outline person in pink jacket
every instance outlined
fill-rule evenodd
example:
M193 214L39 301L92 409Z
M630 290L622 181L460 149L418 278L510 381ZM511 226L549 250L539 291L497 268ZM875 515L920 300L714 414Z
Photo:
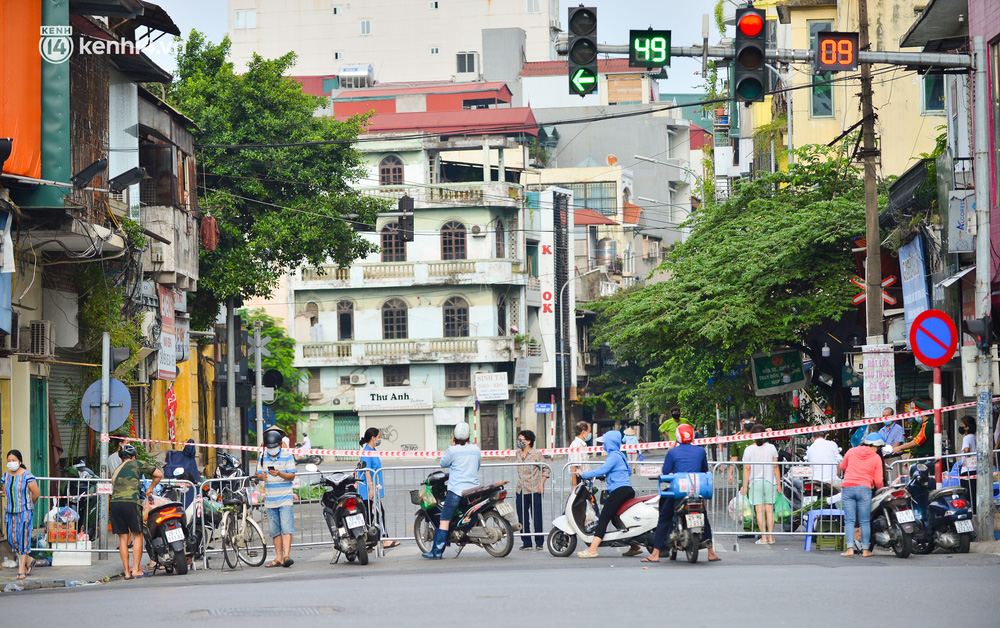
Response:
M882 460L878 452L885 444L884 439L877 433L869 433L865 438L862 444L849 450L839 465L839 469L844 472L842 487L842 498L844 514L846 542L849 549L841 555L845 557L854 557L854 543L855 528L858 524L861 529L862 557L869 557L872 553L868 550L871 534L870 517L872 497L874 489L882 488L884 484L884 470Z

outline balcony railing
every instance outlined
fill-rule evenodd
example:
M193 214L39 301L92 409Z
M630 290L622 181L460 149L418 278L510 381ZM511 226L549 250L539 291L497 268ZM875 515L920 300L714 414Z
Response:
M493 206L497 205L516 206L523 197L523 186L504 182L462 182L460 183L444 183L416 186L400 185L378 186L366 186L355 188L358 193L383 199L396 200L405 195L413 198L416 207L437 205L460 206Z
M304 281L348 280L350 277L350 268L345 268L328 266L324 266L319 268L313 267L307 267L302 269L301 274Z
M508 361L514 358L513 338L507 337L447 338L322 342L300 342L302 360L312 365L318 362L329 364L348 362L352 364L402 363L410 361L434 361L440 359L464 358L468 361Z
M447 284L458 281L475 284L490 283L517 283L527 275L515 271L515 261L508 259L485 259L477 260L424 261L381 263L358 263L349 268L326 266L319 268L308 267L301 270L299 281L304 288L358 288L378 286L378 282L395 285ZM537 279L533 279L534 290L540 290L540 284Z
M363 265L363 275L365 280L382 279L412 279L414 275L414 265L411 263L382 263L373 265Z

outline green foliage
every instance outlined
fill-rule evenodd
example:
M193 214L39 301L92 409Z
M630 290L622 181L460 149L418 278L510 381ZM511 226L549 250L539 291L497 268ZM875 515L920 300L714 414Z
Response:
M170 86L167 97L170 103L196 122L195 141L202 146L198 152L200 205L219 222L220 244L216 251L201 250L199 290L193 299L192 328L205 329L212 323L221 301L232 296L269 297L284 272L306 264L319 266L330 258L342 268L376 249L352 230L355 223L372 224L387 203L357 194L348 184L366 175L363 159L353 144L367 119L359 116L344 122L313 116L323 99L302 93L301 85L287 78L297 59L292 52L271 61L255 55L244 72L238 76L229 60L230 39L212 45L200 32L193 30L178 57L177 81ZM331 142L304 146L221 148L212 145L297 143Z
M797 150L788 172L766 173L737 187L730 199L719 205L708 205L692 219L690 236L669 255L663 266L670 278L597 305L602 314L595 341L609 341L619 359L654 365L633 391L637 399L650 408L664 408L677 400L691 419L707 420L714 416L714 403L728 399L746 408L765 402L775 417L788 415L783 401L754 398L747 363L750 355L778 346L799 344L811 326L836 318L851 307L853 263L849 239L864 231L864 194L859 170L825 146L808 146Z
M724 22L723 9L724 5L728 0L718 0L717 4L715 5L713 13L716 26L720 34L724 36L726 31L726 26Z
M267 347L272 355L261 358L264 371L274 369L280 372L284 379L282 386L276 389L274 401L267 404L276 414L276 424L287 432L293 429L300 416L308 398L299 392L299 383L303 377L303 373L293 366L295 340L287 336L280 320L268 315L261 308L251 311L241 310L239 312L252 337L255 321L262 322L261 337L271 337ZM250 355L251 371L255 366L253 354Z

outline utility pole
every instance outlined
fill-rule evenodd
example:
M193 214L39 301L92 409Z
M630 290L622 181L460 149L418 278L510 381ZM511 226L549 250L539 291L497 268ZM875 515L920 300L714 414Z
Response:
M262 392L262 350L261 335L262 321L256 320L254 324L255 375L255 390L256 424L255 429L257 437L256 444L258 447L262 446L263 423L264 423Z
M991 248L989 190L989 148L987 106L990 98L987 82L986 44L982 36L972 37L973 53L974 134L974 155L976 230L975 317L982 318L990 315L990 266ZM977 357L977 428L976 432L977 460L977 495L971 497L975 500L976 526L979 541L992 541L994 532L993 473L993 441L991 427L992 414L990 352L981 350Z
M865 210L866 224L866 306L867 344L881 344L883 340L882 275L880 253L880 241L876 178L876 160L878 153L875 143L871 64L862 62L860 66L861 78L862 138L862 156L864 167ZM870 47L867 0L859 0L859 49L866 52Z
M226 332L226 424L226 443L231 444L240 444L240 422L236 409L236 340L237 336L235 328L235 299L231 297L227 299Z
M103 480L108 478L109 413L110 399L110 382L111 344L109 332L104 332L102 336L101 394L100 413L101 419L100 428L100 476ZM99 547L103 549L107 548L108 522L108 495L101 494L99 498L99 513L98 518L99 540Z

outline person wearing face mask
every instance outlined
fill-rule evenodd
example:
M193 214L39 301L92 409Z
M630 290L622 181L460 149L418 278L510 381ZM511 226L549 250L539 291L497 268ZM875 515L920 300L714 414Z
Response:
M736 471L738 466L739 470L738 480L742 481L743 469L741 464L739 464L747 447L751 444L751 440L744 440L731 443L729 448L730 462L728 473L728 484L731 486L736 484L735 479L737 479ZM750 411L744 411L740 413L741 430L741 434L750 434L756 422L754 413Z
M264 505L276 555L275 559L265 566L269 568L281 566L290 567L295 563L290 557L291 538L294 533L293 508L293 482L296 471L294 457L281 446L283 433L280 429L272 428L265 431L263 435L263 443L265 450L258 460L256 474L257 479L264 482L265 500Z
M516 509L518 519L524 531L529 533L533 519L536 534L534 537L536 550L543 550L545 538L542 532L542 498L546 482L550 477L550 470L539 451L534 448L535 434L529 430L523 430L518 433L516 460L517 464ZM532 536L526 534L522 539L522 550L532 550Z
M371 519L379 521L382 537L388 536L385 526L386 515L382 501L384 497L384 485L381 460L379 456L365 456L360 458L359 465L359 474L361 481L358 486L360 495L365 502ZM362 446L362 451L374 451L381 443L380 429L369 426L358 444ZM387 549L400 546L398 541L383 541L383 547ZM373 497L376 491L378 496L377 501ZM380 516L376 518L376 510Z
M580 450L578 451L571 451L568 458L569 463L574 464L586 463L589 459L589 455L586 450L592 438L591 425L584 421L580 421L575 424L574 429L576 436L570 447L571 450ZM572 484L575 488L579 480L579 475L584 470L582 466L573 466L571 472Z
M689 421L681 417L681 410L678 406L670 409L670 417L659 426L659 430L665 440L674 440L677 427L682 424L692 425Z
M887 445L894 447L905 442L905 433L902 424L897 421L886 420L878 433L883 439ZM890 484L896 480L900 473L902 465L893 465L893 463L901 459L901 454L893 454L884 457L883 461L889 471L889 477L887 478ZM894 408L890 407L883 408L883 417L888 417L895 414Z
M30 538L34 506L40 495L39 484L23 463L21 451L11 449L6 455L6 472L3 477L3 492L5 504L5 530L8 543L18 556L18 573L16 579L23 580L30 574L36 561L30 558Z
M976 419L970 416L964 416L959 427L959 433L964 435L961 447L962 453L969 454L962 459L960 470L961 484L968 490L968 494L972 499L976 499L976 490L977 486L976 477L977 464Z

